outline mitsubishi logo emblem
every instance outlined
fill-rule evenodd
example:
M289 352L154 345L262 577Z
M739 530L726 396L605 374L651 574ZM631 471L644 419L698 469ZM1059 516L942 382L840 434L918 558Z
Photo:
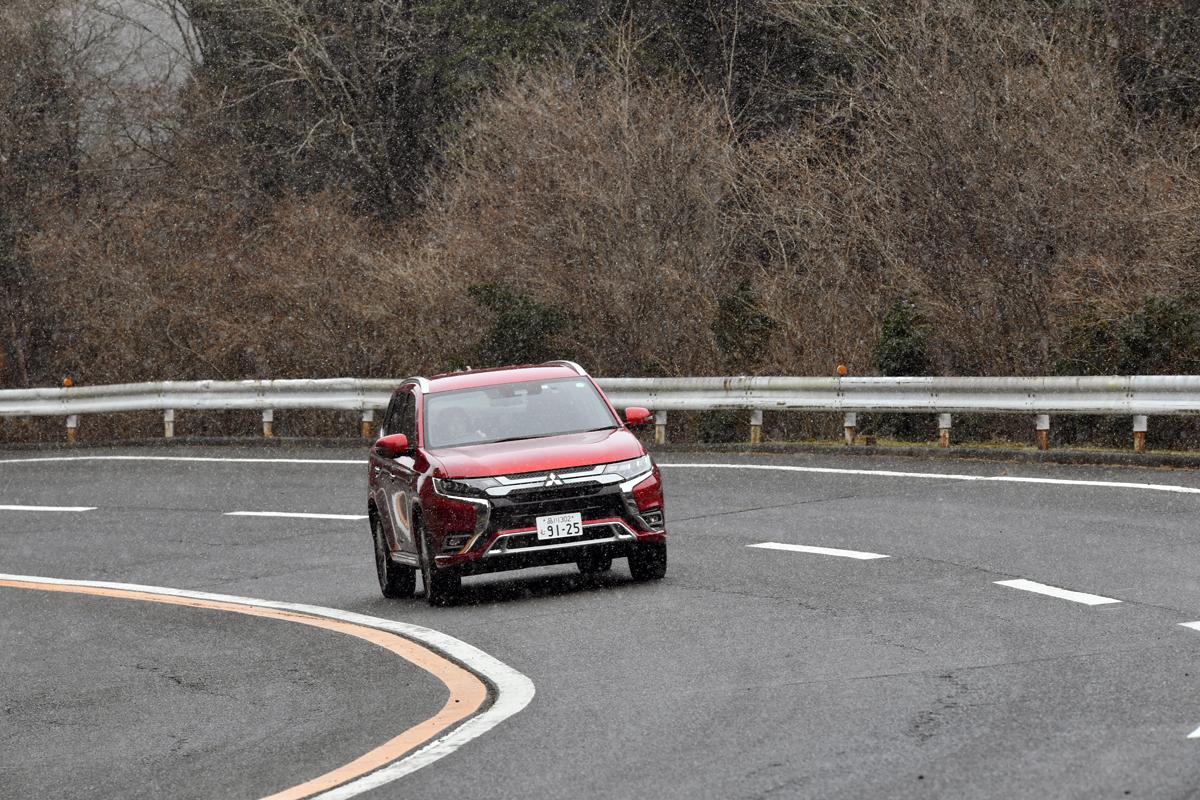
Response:
M564 485L564 481L555 473L551 471L548 475L544 483L544 487L555 487Z

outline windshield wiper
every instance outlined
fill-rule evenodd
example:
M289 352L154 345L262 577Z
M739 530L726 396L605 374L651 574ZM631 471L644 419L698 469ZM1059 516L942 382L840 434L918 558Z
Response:
M476 444L485 444L500 443L523 440L538 438L543 438L547 434L534 434L536 435L517 436L505 438L488 440Z
M576 434L586 432L593 432L605 430L615 430L618 426L613 425L606 426L589 429L566 431L519 436L490 440L477 444L489 444L550 437Z

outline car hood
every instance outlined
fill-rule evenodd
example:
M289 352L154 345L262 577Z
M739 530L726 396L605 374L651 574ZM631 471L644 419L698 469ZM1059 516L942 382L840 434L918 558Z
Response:
M645 453L643 447L634 435L622 428L610 430L569 434L531 439L456 447L429 451L429 455L440 464L446 478L471 478L565 469L638 458Z

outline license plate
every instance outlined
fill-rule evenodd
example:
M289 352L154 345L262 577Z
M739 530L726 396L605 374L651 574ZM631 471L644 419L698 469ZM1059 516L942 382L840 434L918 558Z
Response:
M536 523L538 540L549 540L579 536L583 534L581 513L567 513L557 515L536 517Z

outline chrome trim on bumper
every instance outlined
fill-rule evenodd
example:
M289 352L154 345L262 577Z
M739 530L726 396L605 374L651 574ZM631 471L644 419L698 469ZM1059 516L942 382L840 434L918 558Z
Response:
M612 536L602 539L594 539L555 543L508 549L506 540L511 537L528 535L530 531L513 532L499 536L484 555L486 557L515 554L532 553L558 549L633 541L637 538L636 533L626 522L617 520L610 520L601 522L585 523L582 528L611 527L623 528L625 533L619 532Z
M630 492L633 487L653 474L653 468L622 482L622 476L615 472L604 472L610 464L600 464L592 467L567 471L554 471L560 482L553 487L546 486L546 472L527 478L514 478L506 476L494 476L493 480L500 482L500 486L489 487L485 491L490 497L508 497L513 491L533 490L590 483L603 486L619 483L622 492Z
M573 468L561 471L553 470L527 477L494 476L493 479L502 485L486 488L486 493L493 497L507 497L513 491L534 490L589 483L606 485L620 481L620 476L614 473L605 473L606 463L584 468ZM552 486L546 485L547 476L551 473L555 474L560 481Z
M653 476L653 467L649 470L628 480L621 483L620 488L623 493L631 492L637 485L649 477Z
M487 499L474 498L438 492L434 483L434 493L439 497L477 506L476 522L473 534L465 545L455 552L458 554L467 552L472 548L480 537L485 533L490 522L491 504Z

